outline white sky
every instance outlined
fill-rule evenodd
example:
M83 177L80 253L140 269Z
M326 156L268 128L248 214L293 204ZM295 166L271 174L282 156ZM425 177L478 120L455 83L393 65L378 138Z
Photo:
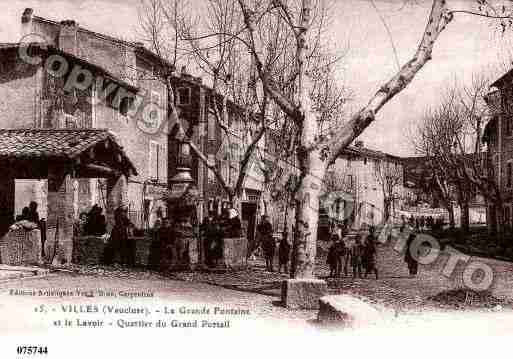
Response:
M497 27L493 27L487 20L473 16L458 14L438 40L433 53L433 60L424 67L407 89L398 95L378 114L377 119L361 136L366 146L399 155L413 155L408 138L408 131L419 118L427 106L435 104L444 88L458 79L462 81L468 81L472 73L494 65L509 58L503 53L510 46L513 33L501 38ZM349 52L340 68L340 76L356 95L352 106L356 108L367 101L380 85L392 75L397 68L390 39L370 0L338 0L331 32L336 43L349 43ZM92 30L128 39L136 39L138 23L138 0L2 0L2 11L0 15L0 41L18 41L20 18L24 7L32 7L36 15L58 20L65 19L74 19L82 26ZM415 51L424 29L431 4L429 0L418 0L403 8L404 0L375 0L390 29L401 65L409 59ZM449 0L450 7L454 9L469 8L476 0ZM497 72L493 76L497 77L501 73Z

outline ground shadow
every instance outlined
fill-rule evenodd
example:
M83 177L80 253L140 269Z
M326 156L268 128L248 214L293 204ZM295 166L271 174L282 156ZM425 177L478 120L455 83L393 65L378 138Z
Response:
M202 281L202 283L221 287L227 289L243 292L258 294L273 297L281 297L280 292L276 293L272 291L281 288L281 282L272 283L268 285L266 285L255 287L250 287L250 288L237 285L229 284L222 284L214 282L208 281Z
M277 307L285 308L285 306L282 300L274 300L270 303L274 306Z

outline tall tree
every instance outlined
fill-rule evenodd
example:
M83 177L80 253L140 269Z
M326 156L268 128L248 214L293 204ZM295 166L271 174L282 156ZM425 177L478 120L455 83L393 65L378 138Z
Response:
M488 202L501 210L497 214L500 228L502 221L502 199L493 173L493 169L487 151L482 147L483 123L487 117L488 110L484 100L488 90L489 79L482 74L474 75L470 84L463 86L454 85L443 95L438 106L428 112L424 119L418 125L416 143L417 150L427 158L437 179L437 183L446 200L446 208L452 209L449 203L455 198L459 204L461 216L460 221L463 231L468 232L470 223L469 206L477 194L481 194Z
M325 3L321 0L263 0L236 0L237 10L230 5L234 22L229 33L212 29L206 34L195 35L194 39L207 38L218 38L218 45L233 39L244 45L248 52L262 88L262 92L266 94L271 102L280 108L286 118L292 123L291 130L292 146L300 172L295 194L295 220L297 231L294 242L294 267L291 276L305 278L314 276L318 213L322 182L328 168L349 144L365 130L375 119L378 112L413 80L418 72L431 60L434 46L439 36L457 13L466 13L498 19L502 27L507 28L510 17L510 5L497 8L496 3L485 0L476 0L474 9L450 10L447 0L432 0L432 5L420 43L412 58L404 64L392 78L383 84L364 106L347 120L335 126L326 134L319 133L317 123L318 115L309 92L312 87L312 81L308 69L308 52L322 42L323 37L318 37L319 43L314 42L316 29L313 25ZM285 65L293 76L283 76L276 64ZM278 52L271 50L277 48L271 44L273 40L280 45ZM277 29L282 30L280 37L271 36Z
M394 206L397 190L403 185L403 169L399 162L386 158L375 162L374 173L377 181L381 188L383 195L384 222L388 222L392 214L392 210L395 210Z

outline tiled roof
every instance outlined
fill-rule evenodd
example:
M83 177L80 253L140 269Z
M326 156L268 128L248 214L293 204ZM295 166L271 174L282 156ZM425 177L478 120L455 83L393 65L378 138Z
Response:
M401 160L401 158L381 151L375 150L370 149L365 147L360 147L356 146L352 145L354 146L349 146L342 152L345 154L350 154L355 155L366 156L376 158L388 158L392 160L399 161Z
M55 159L71 159L75 158L97 144L104 141L108 140L113 147L117 149L126 162L128 166L136 172L136 169L117 141L112 133L105 129L0 129L0 158L17 158L36 159L40 158Z
M38 42L40 43L35 42L30 44L22 43L0 43L0 51L16 49L22 46L27 46L35 51L45 52L49 54L57 54L66 58L72 62L80 64L81 66L101 75L107 79L114 82L123 87L135 93L139 92L139 88L130 84L113 74L103 67L85 59L76 56L68 52L66 52L54 46L44 43Z

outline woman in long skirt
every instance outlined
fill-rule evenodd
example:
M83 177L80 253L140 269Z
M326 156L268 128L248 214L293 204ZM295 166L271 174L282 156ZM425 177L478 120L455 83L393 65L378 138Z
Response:
M410 276L416 276L418 269L418 263L417 258L414 257L411 252L412 252L412 244L414 241L416 237L415 233L411 233L409 236L406 244L405 261L407 264Z

